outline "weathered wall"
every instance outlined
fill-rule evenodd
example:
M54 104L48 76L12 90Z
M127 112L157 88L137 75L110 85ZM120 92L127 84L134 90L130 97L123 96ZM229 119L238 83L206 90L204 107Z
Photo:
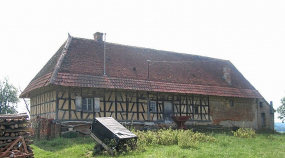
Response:
M192 118L200 120L209 120L208 109L208 97L206 96L200 97L200 95L195 96L193 95L184 95L172 93L162 93L139 91L116 90L108 89L77 88L65 88L63 87L58 90L58 111L57 118L60 120L78 120L76 119L85 120L92 120L93 117L113 117L118 120L125 121L162 121L166 118L163 117L164 113L164 102L167 101L172 102L174 114L180 116L191 115ZM80 111L76 110L75 100L76 96L80 96L88 98L100 98L100 112L88 112ZM149 101L154 101L156 104L156 111L154 112L149 111L148 104ZM197 108L196 112L193 111L193 107Z
M112 117L120 121L158 121L171 120L170 116L166 116L165 111L165 103L167 102L172 105L171 110L173 115L182 116L190 116L192 120L199 120L208 121L210 120L209 109L209 96L187 94L167 93L123 90L105 89L83 88L61 87L56 87L55 89L43 89L31 97L31 109L33 117L38 116L49 118L54 118L58 120L91 120L95 117ZM76 109L76 97L78 96L89 98L99 98L100 102L100 111L84 111ZM149 101L152 101L156 103L156 111L152 112L149 108Z
M61 121L84 120L92 121L94 117L112 117L120 121L124 121L128 122L133 121L154 121L165 122L165 120L171 120L170 116L165 113L166 102L172 105L172 115L181 116L190 116L188 123L201 124L215 124L229 127L233 126L259 128L268 128L272 129L273 126L272 119L270 112L270 106L268 106L264 100L251 99L247 98L236 98L200 95L189 94L167 93L150 92L140 91L123 90L105 89L85 88L59 87L54 88L50 87L45 89L40 90L31 97L31 117L39 116L49 118L54 118ZM79 96L89 98L99 98L100 102L100 111L84 111L76 109L76 98ZM149 108L149 101L152 101L156 103L156 112L151 112ZM259 107L260 100L264 102L263 107ZM261 113L264 113L265 119L261 120ZM264 123L264 127L261 125L262 120Z
M235 126L242 127L247 127L257 129L274 129L274 112L271 106L263 99L236 98L224 97L217 97L211 96L210 99L210 103L211 113L210 113L213 123L229 127ZM230 100L234 102L234 106L230 106Z
M50 87L45 87L37 90L35 91L31 94L30 103L30 113L31 119L36 118L36 116L40 116L46 118L55 118L56 104L56 91L54 87L52 87L48 86Z
M258 127L260 129L274 129L274 112L273 105L268 104L264 99L257 99L256 101L258 109L258 113L257 117ZM264 119L262 115L266 116L264 117Z

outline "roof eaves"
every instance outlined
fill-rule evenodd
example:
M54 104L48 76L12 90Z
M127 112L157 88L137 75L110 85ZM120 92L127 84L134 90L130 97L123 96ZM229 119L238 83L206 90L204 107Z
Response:
M52 75L50 80L50 84L54 84L55 81L57 77L57 75L62 63L67 52L70 44L72 40L72 36L71 36L68 34L69 35L66 43L63 49L62 48L62 52L59 58L55 67Z

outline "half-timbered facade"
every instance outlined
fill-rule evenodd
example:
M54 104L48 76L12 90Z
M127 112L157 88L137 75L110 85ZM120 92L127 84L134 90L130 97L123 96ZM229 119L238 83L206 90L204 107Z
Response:
M38 116L49 118L54 118L58 121L92 121L94 117L103 117L110 116L121 122L140 122L167 123L172 122L171 116L190 116L188 123L203 124L217 124L227 126L241 126L273 129L273 109L258 92L229 61L193 55L135 47L103 42L101 33L96 33L93 40L70 37L68 39L29 84L20 96L30 98L31 106L31 118Z

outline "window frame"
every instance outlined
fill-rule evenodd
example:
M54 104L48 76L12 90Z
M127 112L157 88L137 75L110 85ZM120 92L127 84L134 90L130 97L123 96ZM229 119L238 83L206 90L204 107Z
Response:
M150 113L154 113L158 111L157 110L156 101L149 101L149 111Z
M229 103L230 107L235 107L234 104L234 100L229 100Z
M94 104L93 105L93 101L94 103L93 98L89 97L82 97L82 111L85 112L93 112L93 106ZM84 100L88 101L87 102L87 103L88 104L84 105ZM91 109L89 109L89 101L87 100L90 100L90 104L92 105L90 105ZM84 109L84 107L85 105L86 107L86 109Z

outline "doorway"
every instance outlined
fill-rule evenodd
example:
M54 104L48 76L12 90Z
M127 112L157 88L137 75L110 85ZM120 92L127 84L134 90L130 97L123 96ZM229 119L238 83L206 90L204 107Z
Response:
M264 127L266 126L265 120L266 118L265 117L265 113L261 113L261 126Z
M173 106L171 101L164 101L164 115L163 116L164 120L166 120L167 122L167 120L172 122L171 116L173 115Z

